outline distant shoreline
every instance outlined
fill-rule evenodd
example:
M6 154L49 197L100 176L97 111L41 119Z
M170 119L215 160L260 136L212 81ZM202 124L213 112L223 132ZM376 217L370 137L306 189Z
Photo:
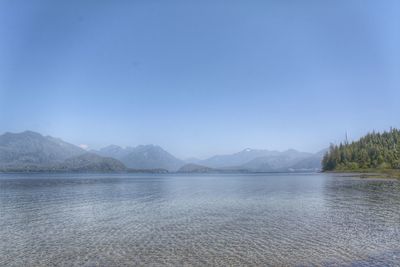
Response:
M358 170L340 170L324 171L324 173L328 173L347 174L352 174L353 177L368 178L390 179L395 179L400 180L400 169L360 169Z
M39 173L48 174L123 174L138 173L142 173L144 174L147 173L162 174L171 173L166 170L159 170L155 169L155 170L150 169L148 170L137 170L115 171L100 171L90 170L86 171L82 170L25 170L27 171L21 170L0 170L0 174L41 174Z
M216 170L218 171L200 172L190 172L172 171L168 171L163 169L157 170L150 169L148 170L144 169L142 170L138 170L116 171L85 171L73 170L69 171L59 170L25 170L27 171L19 170L0 170L0 174L41 174L39 173L48 174L190 174L194 175L199 174L282 174L289 173L293 174L316 173L320 173L317 171L276 171L264 172L237 170L239 171L232 170L224 171Z

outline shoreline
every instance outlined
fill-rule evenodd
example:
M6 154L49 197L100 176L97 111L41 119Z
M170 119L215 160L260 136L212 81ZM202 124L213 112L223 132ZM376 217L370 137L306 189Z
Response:
M360 170L342 170L324 171L323 173L345 174L349 174L349 177L358 177L362 179L379 179L396 180L400 180L400 170L396 169L364 169Z

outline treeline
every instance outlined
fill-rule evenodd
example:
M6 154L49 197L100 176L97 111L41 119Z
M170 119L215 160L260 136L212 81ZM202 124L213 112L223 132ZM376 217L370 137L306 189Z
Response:
M380 133L372 132L363 137L358 141L350 143L346 141L337 145L331 144L329 151L324 156L322 162L322 167L323 171L340 170L378 169L400 169L400 130L392 128L388 132Z

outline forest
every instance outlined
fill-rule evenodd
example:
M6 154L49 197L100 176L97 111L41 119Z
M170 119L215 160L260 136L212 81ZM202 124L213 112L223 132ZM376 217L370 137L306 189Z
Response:
M338 145L331 144L329 150L324 156L322 162L322 170L325 171L354 171L368 169L400 169L400 129L391 128L390 130L382 133L376 132L369 133L358 140L350 143L346 140Z

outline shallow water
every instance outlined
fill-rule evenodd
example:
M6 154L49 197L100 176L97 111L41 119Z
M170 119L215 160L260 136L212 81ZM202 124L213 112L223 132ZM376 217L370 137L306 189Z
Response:
M240 265L307 266L311 265L336 266L398 266L400 262L400 185L398 181L361 179L330 174L180 175L98 175L0 174L0 266L89 266L186 265Z

